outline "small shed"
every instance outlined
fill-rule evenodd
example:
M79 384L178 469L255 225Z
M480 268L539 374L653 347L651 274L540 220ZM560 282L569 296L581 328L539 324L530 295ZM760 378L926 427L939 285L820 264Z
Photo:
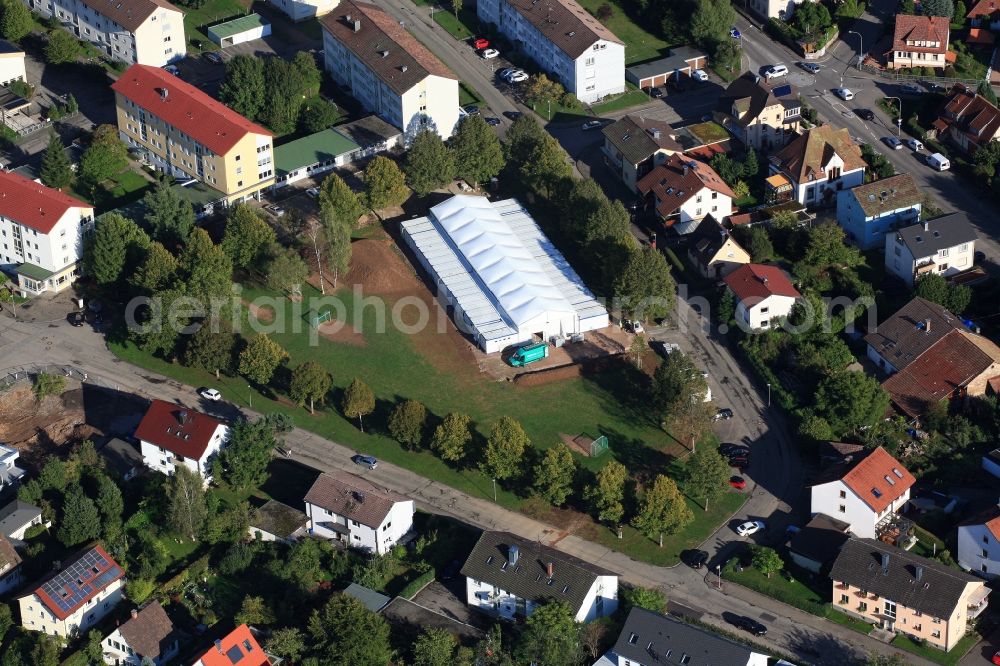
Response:
M263 38L271 35L271 25L259 15L254 13L231 20L209 27L207 32L210 39L223 48Z
M789 543L789 553L792 561L797 565L807 570L817 573L831 562L837 555L840 549L849 537L850 524L818 512L806 526L794 534Z
M372 589L359 585L355 583L352 583L342 592L359 600L369 610L374 613L379 612L390 603L391 598Z
M140 473L145 467L142 456L135 445L119 438L111 438L98 451L108 469L116 473L125 481L129 481Z
M291 542L305 535L307 531L308 518L305 513L290 506L272 499L267 501L255 511L250 523L249 534L253 537L265 541L272 541Z
M707 64L707 54L687 46L681 46L669 50L667 57L649 62L639 64L626 68L626 79L641 89L651 88L663 85L672 78L680 78L681 75L690 77L694 70L704 68Z

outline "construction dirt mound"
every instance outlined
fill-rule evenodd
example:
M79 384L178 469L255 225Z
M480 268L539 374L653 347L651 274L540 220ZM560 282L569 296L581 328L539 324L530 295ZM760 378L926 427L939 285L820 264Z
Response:
M353 242L350 269L344 281L348 286L361 285L365 293L390 294L412 292L419 284L417 279L393 246L391 241L366 239Z
M604 372L625 362L622 356L606 356L597 358L583 360L579 362L534 372L528 372L517 375L513 380L516 385L526 387L546 385L551 383L573 378L590 376Z

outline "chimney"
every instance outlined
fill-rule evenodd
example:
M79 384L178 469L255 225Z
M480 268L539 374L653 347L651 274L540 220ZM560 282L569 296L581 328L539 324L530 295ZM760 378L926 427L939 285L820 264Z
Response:
M178 420L182 425L187 423L189 416L187 410L180 410L178 413Z
M919 565L915 567L915 579L918 583L922 581L923 570L923 566Z
M660 139L661 133L659 129L654 127L651 131L652 137L655 139Z
M160 97L162 101L166 101L168 98L169 94L167 89L165 88L159 88L158 90Z
M508 551L508 561L511 566L516 566L518 561L519 553L519 548L515 545L510 545Z
M546 566L546 570L547 576L549 579L553 578L554 574L554 563L552 562L548 562Z
M686 162L683 166L682 171L685 176L687 175L689 171L689 167L687 163Z
M361 28L361 21L356 19L353 23L353 28L354 32L359 32Z
M924 231L928 231L929 229L929 221L925 220L923 224L923 227Z
M931 332L931 325L932 323L930 318L924 320L924 325L926 334Z
M223 654L222 645L222 644L221 640L217 639L214 642L215 647L217 651L221 654Z
M881 558L883 573L885 575L887 575L889 566L890 556L888 553L882 553Z
M133 608L131 611L131 617L132 619L136 619L138 615L138 613L137 609Z

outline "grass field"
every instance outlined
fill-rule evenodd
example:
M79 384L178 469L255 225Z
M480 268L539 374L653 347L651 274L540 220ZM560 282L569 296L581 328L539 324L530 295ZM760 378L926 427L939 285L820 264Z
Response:
M444 9L434 12L433 20L457 40L464 40L468 39L474 35L479 22L475 9L464 7L459 13L458 18L452 11Z
M481 104L483 99L476 90L466 83L464 82L460 82L459 87L459 105L464 107L469 104Z
M143 196L152 183L140 173L130 169L123 172L110 181L102 184L94 197L90 196L88 192L78 191L75 184L71 189L73 195L85 201L92 202L100 213L135 202Z
M603 22L625 45L625 61L627 65L634 63L661 57L669 44L661 38L655 36L639 25L628 15L616 0L580 0L580 6L595 16L598 8L607 3L613 11L611 18Z
M206 0L200 7L194 8L187 5L184 6L184 18L185 30L189 44L188 51L197 53L199 49L190 44L194 40L201 41L201 50L215 50L216 46L200 28L206 25L220 20L245 14L252 3L252 0Z
M927 645L917 644L908 637L900 634L892 640L891 645L922 657L933 662L947 666L953 666L982 638L975 633L962 638L953 649L946 653L936 648Z

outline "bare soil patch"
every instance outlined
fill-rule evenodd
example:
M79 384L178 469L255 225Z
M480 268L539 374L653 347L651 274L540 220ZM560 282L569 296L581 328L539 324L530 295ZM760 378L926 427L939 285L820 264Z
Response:
M421 285L413 273L406 264L390 240L365 239L356 241L352 244L352 255L350 269L344 279L346 285L360 285L366 293L383 294L402 294L414 292Z
M261 323L273 323L275 316L273 309L267 306L263 307L257 305L243 298L243 304L254 318Z
M317 328L318 333L324 338L333 342L341 343L359 347L366 347L366 343L363 333L356 331L352 325L348 322L343 322L336 320L332 320L321 324Z

